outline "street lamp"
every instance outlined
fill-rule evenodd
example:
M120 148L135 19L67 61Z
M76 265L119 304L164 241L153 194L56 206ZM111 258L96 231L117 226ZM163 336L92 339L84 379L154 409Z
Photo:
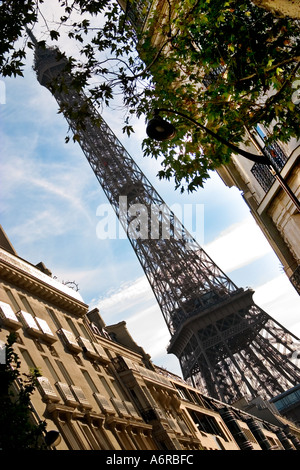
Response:
M147 124L146 132L149 137L160 142L172 139L176 134L176 129L172 124L162 118L159 113L161 112L172 113L182 117L188 120L214 138L238 154L250 160L263 165L269 166L272 172L282 188L288 195L296 206L298 211L300 212L300 202L282 177L280 173L273 164L268 155L262 148L263 155L259 155L253 154L242 149L229 142L211 130L189 116L181 112L165 108L154 109L154 116Z
M48 447L55 446L53 447L58 446L61 441L61 436L59 432L55 430L51 430L47 432L46 431L45 440L46 444Z

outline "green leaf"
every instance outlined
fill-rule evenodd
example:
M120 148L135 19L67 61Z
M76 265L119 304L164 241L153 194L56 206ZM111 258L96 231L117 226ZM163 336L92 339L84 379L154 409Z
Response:
M52 30L50 32L50 36L51 40L58 40L59 36L60 38L60 33L58 31Z

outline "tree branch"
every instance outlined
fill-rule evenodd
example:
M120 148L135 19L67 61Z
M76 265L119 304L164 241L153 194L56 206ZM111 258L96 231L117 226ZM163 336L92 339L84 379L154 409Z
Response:
M277 93L273 95L269 98L266 101L263 108L259 114L258 118L259 120L263 119L267 111L274 102L278 100L278 98L282 93L288 84L291 80L291 79L296 73L300 66L299 62L296 67L295 67L293 71L285 81ZM258 121L257 119L256 122Z
M264 73L266 74L273 71L274 70L276 70L276 68L280 67L289 63L296 62L300 62L300 56L297 56L290 58L283 61L266 69L265 69ZM256 73L254 73L250 75L239 80L234 83L236 84L241 83L241 82L249 80L253 78L259 74Z

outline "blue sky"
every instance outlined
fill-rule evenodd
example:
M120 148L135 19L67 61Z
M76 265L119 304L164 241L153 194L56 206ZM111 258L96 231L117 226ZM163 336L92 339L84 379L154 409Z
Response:
M36 81L30 55L24 78L5 79L5 91L2 80L1 87L5 94L5 100L0 100L0 140L1 144L0 165L1 169L0 192L0 222L13 244L19 256L35 264L42 260L59 280L77 282L83 300L92 307L98 306L105 322L109 325L125 320L129 331L138 344L148 352L156 364L179 374L180 370L176 357L165 354L169 336L158 306L133 250L126 239L99 239L97 232L99 221L99 208L107 204L107 200L79 146L71 142L64 144L68 129L65 120L57 111L57 103L50 93ZM105 120L168 205L183 208L185 203L194 208L201 206L204 216L196 238L220 268L224 270L239 287L250 287L255 290L254 299L257 304L291 331L300 336L299 298L283 272L279 262L251 215L237 188L226 188L217 174L213 174L203 188L192 194L182 194L174 189L173 182L159 181L156 175L159 168L158 162L142 156L141 143L145 135L144 120L135 123L135 134L129 139L122 132L122 114L106 109L103 114ZM183 222L187 229L193 232L193 220L187 217Z

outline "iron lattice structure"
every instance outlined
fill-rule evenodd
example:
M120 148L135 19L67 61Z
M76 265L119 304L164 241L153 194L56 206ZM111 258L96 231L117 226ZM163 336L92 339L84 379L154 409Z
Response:
M228 403L232 403L242 396L252 397L259 396L268 399L299 383L300 371L293 360L300 349L299 340L253 302L253 290L238 288L198 244L169 209L131 157L95 109L89 103L86 96L72 88L72 76L64 70L66 63L61 57L58 61L56 49L36 49L35 68L39 82L53 93L61 109L84 109L89 112L82 127L76 120L66 115L70 128L79 138L80 146L110 203L116 212L151 286L171 335L168 352L176 355L180 362L184 379L189 380L204 393ZM53 79L62 86L52 87ZM127 208L122 207L122 201L126 201Z

